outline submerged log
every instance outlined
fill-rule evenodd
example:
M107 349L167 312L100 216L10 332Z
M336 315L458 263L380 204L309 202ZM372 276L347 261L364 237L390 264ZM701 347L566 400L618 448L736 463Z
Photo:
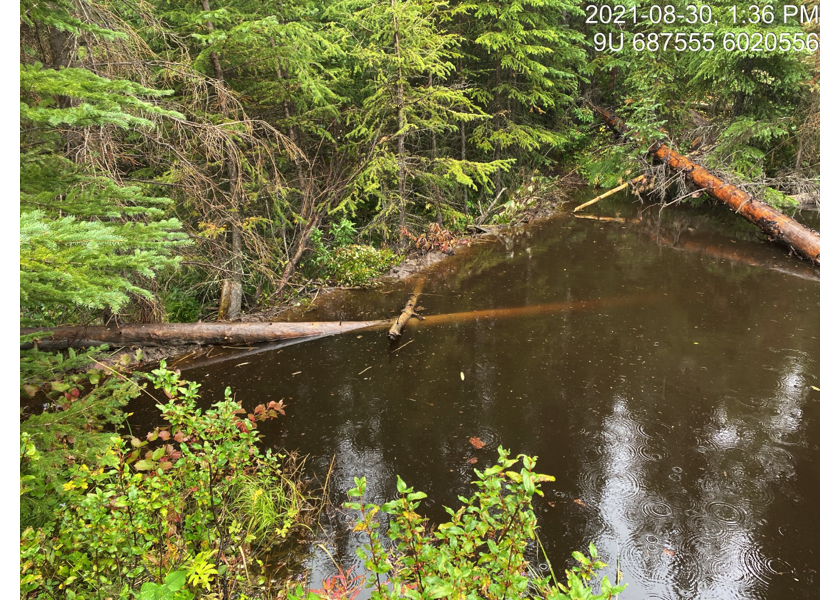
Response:
M575 219L595 220L605 222L630 223L639 223L643 220L639 217L632 218L618 217L613 217L597 215L579 214L574 214Z
M814 231L731 184L726 183L701 166L693 162L660 142L656 142L647 150L650 154L676 171L681 172L702 190L724 203L736 213L758 226L774 240L783 243L799 256L809 259L816 265L820 265L820 234ZM592 107L610 127L622 134L626 134L630 131L617 116L604 109L593 105Z
M292 323L280 322L258 323L204 323L182 324L133 324L117 326L91 327L21 328L20 335L27 335L40 332L52 332L37 342L38 349L55 350L105 345L114 346L139 345L148 346L198 344L217 345L240 345L308 337L321 337L386 324L386 321L360 321L340 322L308 322ZM21 350L34 347L32 342L20 345Z
M400 314L391 327L388 332L388 336L390 340L394 341L400 338L404 327L412 317L416 317L420 318L415 311L416 304L423 287L425 281L421 280L416 284L412 294Z

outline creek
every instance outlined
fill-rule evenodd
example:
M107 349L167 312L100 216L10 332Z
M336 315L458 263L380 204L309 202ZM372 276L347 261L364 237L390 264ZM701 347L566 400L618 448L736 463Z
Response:
M627 197L615 197L586 210L605 219L580 219L566 213L477 244L428 270L420 304L429 322L411 321L400 341L390 344L383 330L358 332L229 357L221 362L181 366L185 377L201 382L204 401L216 401L229 385L246 408L283 398L287 416L260 425L266 445L307 455L306 469L323 478L333 462L330 484L332 505L340 507L355 477L367 476L369 500L382 502L395 497L396 475L430 496L420 508L436 524L447 518L442 506L458 507L457 495L470 495L474 471L495 464L498 446L537 457L537 471L557 477L534 502L542 542L557 573L571 565L570 554L594 541L613 581L619 561L628 600L678 599L817 598L819 591L819 272L758 238L753 229L726 210L644 207ZM379 289L335 292L305 314L305 320L363 320L396 316L412 289L412 282L398 282ZM352 532L354 516L335 509L325 513L320 540L333 556L312 545L312 587L334 571L332 560L363 572L354 550L363 540ZM598 194L583 189L576 202ZM469 438L479 438L486 446L476 450ZM486 318L471 318L474 311L489 311Z

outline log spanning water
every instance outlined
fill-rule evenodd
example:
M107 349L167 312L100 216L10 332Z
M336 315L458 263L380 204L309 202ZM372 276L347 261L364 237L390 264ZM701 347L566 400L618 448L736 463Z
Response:
M139 345L146 346L204 344L211 345L239 345L302 338L323 337L384 324L388 321L340 321L336 322L307 322L291 323L279 322L257 323L205 323L183 324L132 324L117 326L37 328L20 328L21 336L41 332L52 332L37 342L38 349L51 350L97 346L105 344L112 346ZM33 343L21 344L21 349L33 348Z
M38 349L57 350L105 345L114 346L149 346L198 344L231 346L296 339L311 339L365 329L386 329L391 323L385 320L369 320L371 321L238 323L154 324L141 324L101 327L21 328L21 336L40 332L51 333L37 342ZM423 326L556 314L566 311L598 308L636 303L648 303L662 297L646 294L605 299L594 299L509 308L492 309L427 316L422 321L414 320L408 322ZM32 342L20 345L21 349L33 348Z
M647 150L651 155L675 171L682 173L699 188L725 204L732 210L760 228L774 240L781 242L790 248L798 255L820 266L820 234L814 231L791 218L733 185L727 183L715 176L702 166L697 164L660 142L656 142ZM592 107L611 128L622 134L628 134L629 130L617 116L602 108L593 105Z
M409 327L420 327L477 321L494 321L503 319L529 317L540 315L551 316L565 312L589 309L595 309L640 303L644 304L659 300L671 299L673 296L646 294L601 299L592 299L518 307L493 309L425 316L423 321L409 321Z
M389 330L388 337L393 341L399 339L405 326L412 317L418 316L415 310L416 304L421 293L424 284L424 280L420 280L416 284L413 292L402 311Z

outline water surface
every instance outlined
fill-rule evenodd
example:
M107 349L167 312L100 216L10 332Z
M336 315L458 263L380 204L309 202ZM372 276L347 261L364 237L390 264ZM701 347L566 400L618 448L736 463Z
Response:
M298 344L184 371L202 384L205 399L219 398L226 385L246 407L281 398L289 405L286 418L261 426L268 445L309 454L308 470L323 477L333 460L332 502L339 507L355 476L367 476L369 498L380 503L395 496L396 474L430 495L422 510L437 523L446 518L442 505L457 506L457 494L469 495L473 471L495 463L497 446L538 457L537 470L557 477L535 501L542 541L556 570L568 566L571 553L595 542L613 580L619 559L628 599L817 598L819 586L819 358L819 283L816 271L761 240L759 234L729 213L676 207L663 212L618 198L589 210L612 220L577 219L566 214L496 240L478 244L439 266L428 276L420 302L427 316L497 309L529 309L476 318L414 320L398 344L389 343L383 331L360 332ZM376 291L343 292L304 316L307 320L396 317L414 283L398 283ZM326 545L337 562L359 567L352 516L335 511L325 516ZM316 588L331 569L331 559L317 549L312 560ZM469 438L479 437L487 447L474 450Z

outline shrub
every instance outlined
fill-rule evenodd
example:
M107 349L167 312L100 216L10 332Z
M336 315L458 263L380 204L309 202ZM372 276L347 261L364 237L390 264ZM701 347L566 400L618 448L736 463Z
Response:
M553 572L547 578L536 575L526 559L526 550L539 543L536 518L530 504L534 494L541 494L539 483L554 478L534 473L535 459L524 455L511 460L507 451L500 447L498 464L482 472L476 471L478 491L470 498L458 497L463 504L457 511L445 508L452 519L429 532L427 520L416 513L419 503L427 495L410 488L399 476L397 483L398 498L381 506L363 502L366 486L365 478L356 479L356 486L347 493L353 500L344 507L360 512L360 518L355 529L367 533L368 543L357 551L369 574L367 581L374 599L423 598L483 598L489 600L508 598L543 598L549 600L606 600L616 597L626 586L612 585L605 576L598 587L593 580L597 571L607 566L598 560L595 548L590 544L590 558L577 551L573 555L580 566L567 570L565 584L558 583ZM337 598L352 597L358 592L351 578L340 572L341 577L332 581L329 596L311 591L305 594L301 586L290 596L296 599ZM378 516L380 510L391 517L387 535L392 543L387 551L378 532ZM343 595L337 592L336 583L350 582ZM509 470L520 460L524 466L518 471Z
M326 282L341 286L353 286L364 285L371 279L381 274L399 262L399 256L388 249L377 249L368 245L337 245L352 239L346 227L337 227L333 225L331 232L333 236L333 246L327 246L323 240L323 233L319 230L313 231L311 239L313 254L310 260L310 270L314 276Z
M61 471L60 504L52 503L53 519L40 526L28 526L21 534L21 596L26 598L81 597L127 597L139 591L139 598L192 598L194 594L215 592L222 598L266 583L259 567L260 552L301 524L309 507L298 486L284 473L283 456L259 449L256 422L283 412L282 402L262 405L242 419L245 412L226 389L225 399L204 412L197 406L199 385L182 381L163 364L149 377L171 400L158 406L168 425L148 433L144 438L111 436L108 448L97 456L67 462ZM40 473L31 466L41 458L29 435L21 437L21 495L26 496L37 490Z

